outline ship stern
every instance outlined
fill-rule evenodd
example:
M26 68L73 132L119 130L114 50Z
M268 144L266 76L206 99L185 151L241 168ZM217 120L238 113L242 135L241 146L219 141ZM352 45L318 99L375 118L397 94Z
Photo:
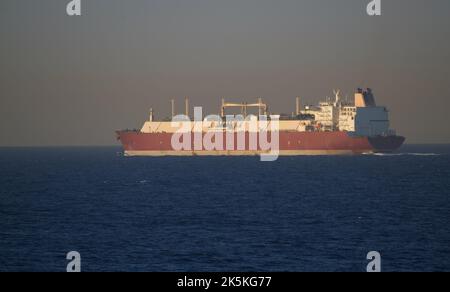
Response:
M405 137L399 136L377 136L373 137L368 137L369 142L373 148L375 153L391 153L399 149L404 143L406 139Z

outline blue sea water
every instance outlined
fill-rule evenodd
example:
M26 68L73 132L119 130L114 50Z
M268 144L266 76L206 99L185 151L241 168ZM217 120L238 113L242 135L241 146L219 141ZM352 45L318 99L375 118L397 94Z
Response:
M396 155L367 155L347 157L284 157L275 162L260 162L258 157L128 158L122 156L120 148L0 148L0 271L66 271L66 253L74 250L81 254L81 271L366 271L368 251L377 251L381 253L383 271L450 271L450 146L406 146Z

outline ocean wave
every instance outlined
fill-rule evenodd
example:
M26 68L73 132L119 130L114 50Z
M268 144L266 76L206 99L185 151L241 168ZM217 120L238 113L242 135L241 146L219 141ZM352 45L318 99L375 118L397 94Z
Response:
M368 155L379 156L441 156L441 154L435 153L373 153Z

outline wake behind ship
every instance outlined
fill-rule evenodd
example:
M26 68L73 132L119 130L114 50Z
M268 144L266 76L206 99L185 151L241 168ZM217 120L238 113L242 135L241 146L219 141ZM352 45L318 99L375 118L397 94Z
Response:
M389 113L385 106L377 106L371 89L364 90L358 89L354 96L354 102L347 102L342 100L336 90L334 100L329 99L314 106L301 107L301 99L297 98L295 112L290 115L278 115L277 124L279 155L289 156L302 155L343 155L392 152L400 148L405 141L404 137L396 135L395 131L390 129ZM273 116L268 114L268 107L259 97L257 103L228 103L222 100L220 118L224 120L231 117L231 122L201 120L189 118L189 103L186 97L185 120L174 124L170 119L159 121L154 120L151 109L149 120L145 122L141 130L125 130L117 131L117 138L122 142L125 156L224 156L241 155L245 156L265 154L267 150L258 143L251 143L251 139L255 134L246 123L249 109L254 108L258 110L258 118L267 118L266 131L271 132L271 124L275 123ZM189 141L186 149L173 149L173 137L182 128L199 133L203 139L211 131L220 138L220 146L212 149L201 145L194 145L194 141ZM241 110L240 115L226 115L226 108L237 108ZM172 99L172 118L175 117L174 103ZM235 143L241 136L241 143ZM230 129L235 130L230 136Z

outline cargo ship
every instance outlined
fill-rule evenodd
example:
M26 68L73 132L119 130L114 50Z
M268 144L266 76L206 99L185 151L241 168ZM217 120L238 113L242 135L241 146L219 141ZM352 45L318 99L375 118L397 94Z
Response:
M259 97L256 103L230 103L222 99L220 114L213 115L214 119L203 118L201 111L200 116L189 117L189 100L185 97L185 113L181 115L175 115L175 101L171 100L172 110L172 116L163 120L155 120L152 108L148 119L140 130L123 130L117 131L117 138L122 143L125 156L240 156L260 155L269 152L256 137L277 132L270 140L277 139L277 154L283 156L308 155L351 155L392 152L401 147L406 139L390 128L389 112L386 107L377 105L372 91L369 87L365 90L358 88L352 101L342 99L338 90L334 90L334 97L315 105L302 106L300 97L296 98L295 113L277 115L269 114L268 106ZM254 120L264 121L264 128L252 129L249 122ZM174 146L174 139L179 143L180 136L190 140L181 142L185 147ZM194 138L182 135L189 132L201 140L199 145ZM214 146L203 145L202 141L208 138L213 142ZM226 114L230 107L241 112L237 114ZM251 110L257 111L257 115L248 114ZM256 142L252 142L252 138L256 138Z

